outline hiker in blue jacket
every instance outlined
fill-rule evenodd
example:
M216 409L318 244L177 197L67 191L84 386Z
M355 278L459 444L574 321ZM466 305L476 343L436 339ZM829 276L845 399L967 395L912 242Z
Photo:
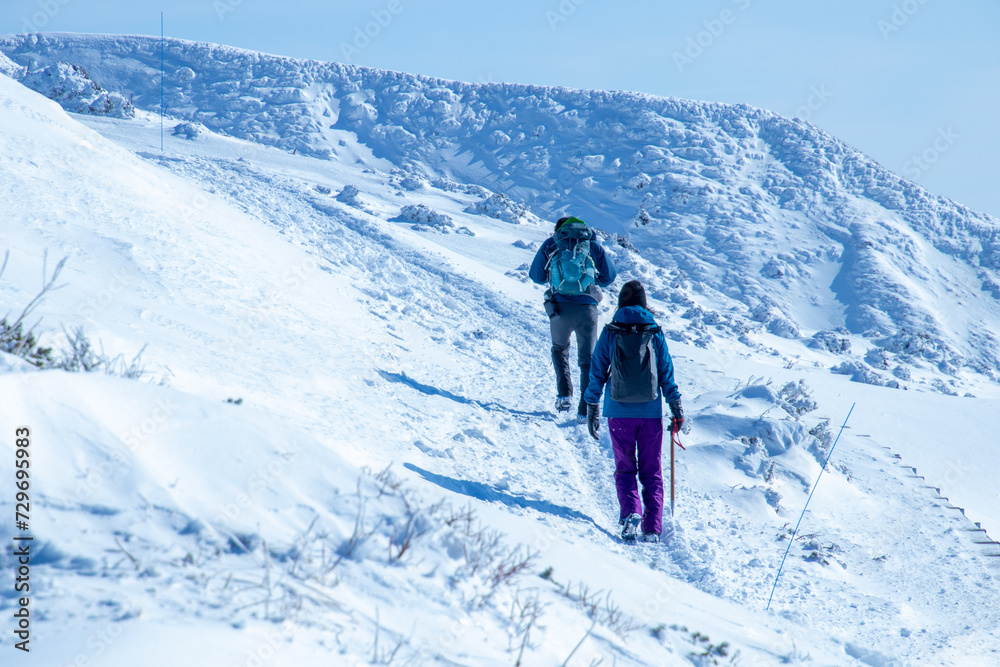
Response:
M663 487L661 456L663 433L663 401L667 402L671 410L671 433L678 433L684 422L680 393L674 379L674 369L665 338L648 309L644 288L638 280L624 283L618 298L618 308L611 323L602 331L593 354L589 383L584 397L588 406L588 427L591 435L597 440L600 421L599 401L607 383L608 390L604 398L604 413L607 418L615 461L615 481L619 502L623 541L634 541L640 521L643 541L657 542L662 529ZM636 480L636 475L643 488L641 505Z
M545 308L550 320L550 330L552 342L551 355L556 377L557 391L556 410L562 412L572 409L573 384L569 356L569 350L572 334L576 335L581 394L578 406L578 416L587 417L587 407L582 395L589 381L591 357L597 337L598 319L597 304L604 298L600 288L609 286L616 277L616 270L584 221L574 217L565 217L558 220L553 236L544 241L535 256L529 271L529 277L537 284L551 283L553 279L553 257L558 251L557 239L565 238L571 230L588 243L583 246L589 254L590 277L582 283L575 284L582 289L563 290L559 285L552 285L546 293Z

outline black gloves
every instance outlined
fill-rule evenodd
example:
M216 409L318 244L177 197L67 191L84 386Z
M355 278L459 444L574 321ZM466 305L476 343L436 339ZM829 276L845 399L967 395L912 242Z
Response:
M587 404L587 415L588 429L591 435L595 440L599 439L600 417L600 409L598 404Z
M670 430L671 434L673 435L681 431L684 423L684 415L680 399L678 399L669 403L672 416Z

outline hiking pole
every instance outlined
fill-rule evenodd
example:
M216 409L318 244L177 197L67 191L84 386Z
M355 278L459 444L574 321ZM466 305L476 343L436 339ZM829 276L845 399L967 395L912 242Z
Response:
M784 555L778 569L772 589L765 610L769 610L770 605L784 564L801 523L809 503L827 466L842 433L852 413L856 403L853 403L846 417L825 461L809 495L795 528L793 531Z
M675 513L675 445L680 446L682 450L687 450L680 441L675 431L671 430L670 472L671 482L671 492L670 496L671 502L671 518L673 518Z

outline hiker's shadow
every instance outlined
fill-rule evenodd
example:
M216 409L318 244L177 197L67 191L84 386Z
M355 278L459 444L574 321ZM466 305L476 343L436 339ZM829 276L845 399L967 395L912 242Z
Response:
M376 369L378 374L387 381L404 385L414 390L429 396L438 396L465 405L473 405L489 411L497 411L507 413L513 417L524 418L553 418L552 413L545 411L527 411L514 409L492 401L482 401L458 395L450 391L422 383L408 376L403 372L397 373Z
M591 525L603 534L613 540L614 536L588 516L578 511L546 501L527 498L511 494L479 482L456 479L425 470L411 463L403 463L404 467L419 474L424 479L449 491L481 500L501 503L510 507L529 509L542 513L566 519L581 521Z

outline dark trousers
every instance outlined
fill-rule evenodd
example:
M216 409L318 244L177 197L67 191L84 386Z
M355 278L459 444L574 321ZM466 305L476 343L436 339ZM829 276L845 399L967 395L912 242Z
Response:
M662 418L608 418L608 427L612 442L615 461L615 483L620 506L620 519L634 513L642 515L642 532L660 534L662 528L662 518L664 498L664 490L661 461L663 430ZM637 475L642 487L642 501L641 506L636 480Z
M550 329L552 341L551 351L557 386L557 396L568 397L573 395L572 373L569 350L572 337L575 333L577 346L577 362L580 369L580 400L578 408L581 414L586 414L586 406L583 395L589 381L591 358L596 343L598 331L598 314L596 305L567 302L557 302L557 313L550 319Z

